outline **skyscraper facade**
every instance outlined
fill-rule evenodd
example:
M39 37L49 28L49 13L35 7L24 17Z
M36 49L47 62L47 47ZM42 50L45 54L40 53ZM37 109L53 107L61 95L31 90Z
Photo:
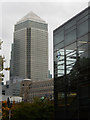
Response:
M10 74L10 78L13 82L14 78L20 79L23 79L28 78L34 81L37 80L47 80L48 76L48 24L38 16L32 12L30 12L19 21L15 24L14 35L14 41L12 46L11 59L10 65L11 69Z

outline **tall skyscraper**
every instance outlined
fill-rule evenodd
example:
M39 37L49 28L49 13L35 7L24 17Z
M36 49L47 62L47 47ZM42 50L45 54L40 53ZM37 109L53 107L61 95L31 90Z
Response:
M11 59L10 65L11 69L10 74L10 79L13 80L15 78L21 79L28 78L34 81L37 80L47 80L48 76L48 24L38 16L32 12L30 12L19 21L15 24L14 37L14 41L12 46Z

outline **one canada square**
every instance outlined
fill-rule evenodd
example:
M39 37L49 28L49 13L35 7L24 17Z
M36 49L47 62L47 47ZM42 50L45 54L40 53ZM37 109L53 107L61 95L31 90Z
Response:
M15 78L25 79L26 78L30 79L34 81L41 80L47 80L48 76L48 27L47 23L38 16L32 12L30 12L19 21L15 24L14 31L14 41L12 45L11 59L10 64L11 69L10 72L10 79L13 80Z

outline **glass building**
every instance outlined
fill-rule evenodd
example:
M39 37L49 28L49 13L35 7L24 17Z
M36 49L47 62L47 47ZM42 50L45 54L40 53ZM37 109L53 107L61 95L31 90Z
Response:
M30 12L19 21L15 24L14 35L14 41L12 45L11 59L10 64L10 78L12 82L15 79L21 80L22 79L28 78L34 81L39 80L47 80L48 78L48 24L38 16L35 13L31 12Z
M53 31L53 35L54 41L53 39L54 51L54 89L55 107L55 120L89 120L90 118L90 79L89 81L90 75L90 30L90 7L89 7L84 10L69 20L64 24L59 27Z

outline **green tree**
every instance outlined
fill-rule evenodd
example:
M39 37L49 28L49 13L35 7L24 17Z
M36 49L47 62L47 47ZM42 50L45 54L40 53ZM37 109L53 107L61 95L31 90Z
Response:
M54 105L49 101L42 102L38 100L40 99L37 100L33 102L35 103L25 103L23 102L18 104L16 108L17 109L12 110L12 115L13 115L11 120L38 120L36 119L43 120L53 120L54 118Z

